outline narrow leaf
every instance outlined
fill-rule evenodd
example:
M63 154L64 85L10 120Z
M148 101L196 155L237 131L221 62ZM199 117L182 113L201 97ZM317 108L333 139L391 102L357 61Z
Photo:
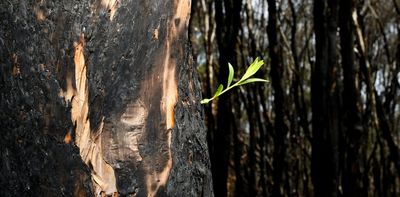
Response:
M256 82L263 82L265 83L270 81L264 79L258 78L249 78L251 77L259 70L264 63L263 59L260 62L259 58L256 58L246 71L244 75L239 81L232 85L231 85L233 80L234 74L234 70L233 66L229 63L228 62L229 73L228 77L227 86L225 90L224 91L224 87L221 83L218 87L217 90L212 98L206 99L201 100L201 104L206 104L218 97L222 94L235 87L249 83Z
M243 76L240 81L246 80L247 79L256 73L264 63L264 62L262 59L260 62L258 58L256 58L256 59L249 67L246 71L244 75Z
M229 70L229 74L228 78L227 89L229 87L233 80L234 74L234 70L233 66L229 63L228 62Z
M265 82L266 83L270 81L264 79L258 78L250 78L244 81L240 82L240 85L247 84L247 83L260 82Z
M223 85L221 84L220 84L214 96L212 97L215 98L219 96L223 89Z

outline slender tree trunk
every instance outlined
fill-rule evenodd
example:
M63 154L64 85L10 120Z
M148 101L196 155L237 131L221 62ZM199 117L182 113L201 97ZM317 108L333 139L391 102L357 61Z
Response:
M95 195L148 196L213 196L205 129L199 101L201 96L200 87L192 62L187 43L187 29L190 11L190 1L180 0L161 2L156 0L144 1L123 0L79 1L24 1L8 0L0 3L0 47L5 53L0 54L1 72L1 130L4 137L1 141L1 165L10 167L1 168L1 193L7 196L35 195L50 196L91 196Z
M273 156L274 154L273 168L274 166L273 177L274 184L273 191L273 196L279 196L283 195L282 191L283 181L282 183L285 158L286 147L285 142L285 138L287 131L287 127L284 122L284 113L285 109L284 104L285 102L282 81L284 69L282 63L280 59L280 54L281 50L278 44L277 29L277 15L276 0L268 0L268 11L269 15L267 31L269 43L269 55L271 58L271 73L272 86L274 90L274 104L275 118L274 123L275 128L274 151Z
M347 154L345 158L345 163L343 175L343 188L345 196L363 196L362 189L363 188L362 181L362 160L361 155L365 155L361 151L362 130L361 119L361 112L360 95L358 85L358 77L359 70L354 61L355 57L354 52L354 44L355 40L354 33L354 27L352 17L354 9L354 0L340 0L340 30L341 52L344 80L344 91L342 96L343 100L344 110L343 122L345 127L344 131L346 138L344 146Z
M218 44L219 60L218 58L219 68L218 81L226 87L228 76L228 61L233 65L236 65L236 42L240 24L241 1L229 0L219 0L215 2L216 35ZM215 195L223 197L227 195L227 184L229 161L232 137L232 121L234 121L232 111L232 106L230 98L226 95L221 95L218 100L218 106L215 135L214 142L214 154L212 157L212 165Z
M257 135L256 124L254 124L254 120L256 119L255 114L255 108L253 100L251 96L251 87L247 87L248 93L246 94L247 98L246 112L249 120L249 139L248 158L249 172L248 183L249 187L248 194L250 196L257 196L257 188L258 184L256 181L257 171L256 173L257 165Z
M339 128L338 105L337 82L337 50L336 46L337 24L337 0L314 0L314 21L316 48L316 62L312 72L312 129L313 133L312 150L312 178L314 185L314 192L315 196L336 197L338 193L338 144Z

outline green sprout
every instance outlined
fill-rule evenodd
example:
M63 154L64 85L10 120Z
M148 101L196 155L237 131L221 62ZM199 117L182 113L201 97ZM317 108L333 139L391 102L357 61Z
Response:
M226 89L224 91L224 87L221 83L218 87L217 90L212 98L206 99L201 100L201 104L206 104L213 100L221 95L234 87L242 85L249 83L258 82L269 82L268 80L259 78L249 78L252 76L259 70L264 63L264 61L263 60L259 60L258 56L248 68L243 76L239 81L232 85L231 84L233 80L234 74L234 70L233 66L229 63L228 62L229 69L229 73L227 85Z

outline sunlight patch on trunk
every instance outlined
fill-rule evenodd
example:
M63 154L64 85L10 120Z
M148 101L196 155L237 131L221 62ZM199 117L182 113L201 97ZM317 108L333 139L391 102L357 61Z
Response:
M146 183L148 196L155 196L160 187L166 185L173 165L171 148L172 132L175 124L174 113L174 108L178 98L178 91L176 75L176 65L177 63L175 59L171 57L172 53L177 52L171 50L180 50L173 48L173 44L177 37L183 35L179 35L188 25L190 14L190 0L175 0L175 14L172 21L169 21L167 32L167 36L165 54L163 65L163 85L162 83L163 91L161 105L161 111L165 114L168 149L168 160L162 171L160 173L154 172L146 175Z
M71 102L72 107L71 110L71 119L76 127L75 133L76 133L75 143L79 148L80 155L85 164L91 167L92 179L94 183L96 195L103 193L107 195L112 195L117 191L115 174L113 169L103 158L101 150L101 137L95 138L90 130L88 96L89 96L87 80L87 74L85 62L84 49L85 42L83 33L81 35L79 41L74 43L74 49L75 79L71 76L67 76L67 88L66 92L60 91L59 96L63 96L66 102ZM70 130L64 138L64 143L69 143L73 138ZM101 133L104 123L102 121L97 129L94 133Z
M101 4L103 8L107 9L108 13L109 11L110 16L110 20L112 21L117 10L117 5L118 7L119 1L117 0L101 0Z
M143 160L143 159L140 154L139 149L139 142L141 138L144 131L145 124L147 119L148 113L147 109L145 108L143 103L139 100L138 100L133 103L127 105L125 112L122 114L121 118L121 122L126 125L130 127L130 130L124 134L123 144L127 144L126 145L132 152L135 162L138 162Z
M66 144L70 143L72 139L72 135L70 130L68 130L68 131L64 138L63 142Z

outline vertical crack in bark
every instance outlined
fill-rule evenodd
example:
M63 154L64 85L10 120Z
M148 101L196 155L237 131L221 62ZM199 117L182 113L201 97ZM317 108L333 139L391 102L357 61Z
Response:
M71 116L72 122L74 122L76 126L76 137L75 142L79 149L81 157L85 164L92 168L92 180L94 181L96 196L103 192L107 195L111 195L117 192L115 174L113 169L109 164L104 161L101 150L101 137L94 136L90 130L90 122L88 116L89 109L88 102L88 87L86 73L86 69L84 53L84 43L85 45L84 35L82 34L78 43L74 43L75 50L74 53L75 75L75 81L71 77L67 79L67 92L60 92L61 96L72 103ZM71 135L69 131L63 140L66 144L70 141ZM102 121L99 127L95 133L101 133L103 127L103 123ZM75 82L75 89L72 84Z
M173 21L169 21L167 29L167 36L165 54L163 65L163 82L162 86L163 90L162 99L161 111L165 114L168 149L168 160L166 165L160 173L154 172L146 175L146 184L148 196L155 196L160 187L166 185L173 164L172 157L171 146L172 130L175 124L174 115L174 108L178 98L178 94L177 81L175 73L177 61L175 55L177 49L174 47L174 43L179 36L180 33L184 32L189 22L190 8L191 0L176 0L174 3L176 8L174 18L173 16Z

